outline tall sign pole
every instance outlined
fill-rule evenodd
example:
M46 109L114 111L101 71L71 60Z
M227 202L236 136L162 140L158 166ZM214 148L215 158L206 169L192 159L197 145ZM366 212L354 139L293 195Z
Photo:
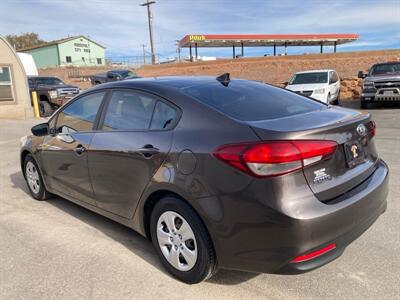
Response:
M180 43L179 45L180 40L175 40L177 48L178 58L178 62L182 61L181 60L181 52Z
M147 0L146 2L141 4L141 6L145 6L147 7L148 19L149 34L150 38L151 57L151 64L155 65L155 58L153 41L152 28L152 21L151 10L150 6L155 3L156 3L155 1L151 1Z
M146 45L142 44L143 52L143 65L146 65L146 57L145 46Z

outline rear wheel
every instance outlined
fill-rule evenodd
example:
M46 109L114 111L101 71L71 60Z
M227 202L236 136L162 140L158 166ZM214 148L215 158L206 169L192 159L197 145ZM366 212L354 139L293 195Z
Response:
M36 162L30 154L25 157L24 164L24 175L30 192L33 198L37 200L45 200L50 199L52 195L47 191L44 185L43 180Z
M190 206L180 199L175 197L165 197L158 202L153 209L150 221L151 238L154 246L165 268L175 277L183 282L191 284L198 283L212 276L216 269L216 260L212 243L207 231L204 225L196 213Z

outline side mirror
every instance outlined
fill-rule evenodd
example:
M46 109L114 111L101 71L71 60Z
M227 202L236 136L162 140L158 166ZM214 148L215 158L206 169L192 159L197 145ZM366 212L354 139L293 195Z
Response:
M359 71L358 74L358 78L361 78L362 79L366 77L367 76L364 72L363 74L363 71Z
M45 136L49 134L49 127L48 123L42 123L37 125L36 125L31 128L31 131L34 136Z
M286 81L283 83L284 85L285 88L289 83L290 82Z

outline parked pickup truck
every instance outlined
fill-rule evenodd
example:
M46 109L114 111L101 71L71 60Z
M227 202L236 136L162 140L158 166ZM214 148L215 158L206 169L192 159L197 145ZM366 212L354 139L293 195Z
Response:
M364 72L359 70L358 77L364 79L361 97L360 100L361 104L361 108L367 108L369 103L377 103L400 102L400 62L389 62L385 63L374 64L367 73L362 73Z
M90 78L92 85L96 85L108 82L129 79L140 78L135 73L129 70L112 70L105 73L97 74L95 75Z
M30 92L34 91L38 92L37 93L39 104L39 111L41 116L44 117L50 116L54 110L61 106L79 93L80 91L79 87L65 84L63 81L58 78L54 77L34 76L29 76L28 81Z

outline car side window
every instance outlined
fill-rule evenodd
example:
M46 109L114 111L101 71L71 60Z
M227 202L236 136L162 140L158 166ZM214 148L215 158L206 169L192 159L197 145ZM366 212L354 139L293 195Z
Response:
M339 77L337 73L335 72L334 71L335 81L336 82L340 81L339 80Z
M155 108L152 120L150 127L150 129L166 129L170 128L174 121L176 117L177 113L176 109L168 105L161 101L158 101Z
M56 127L59 133L70 133L88 131L92 131L98 111L104 97L105 91L96 93L81 97L69 105L58 114Z
M336 83L338 81L338 77L336 73L332 71L330 73L330 84Z
M107 108L102 129L103 130L143 130L149 128L154 108L157 101L156 97L142 93L133 91L114 91Z

